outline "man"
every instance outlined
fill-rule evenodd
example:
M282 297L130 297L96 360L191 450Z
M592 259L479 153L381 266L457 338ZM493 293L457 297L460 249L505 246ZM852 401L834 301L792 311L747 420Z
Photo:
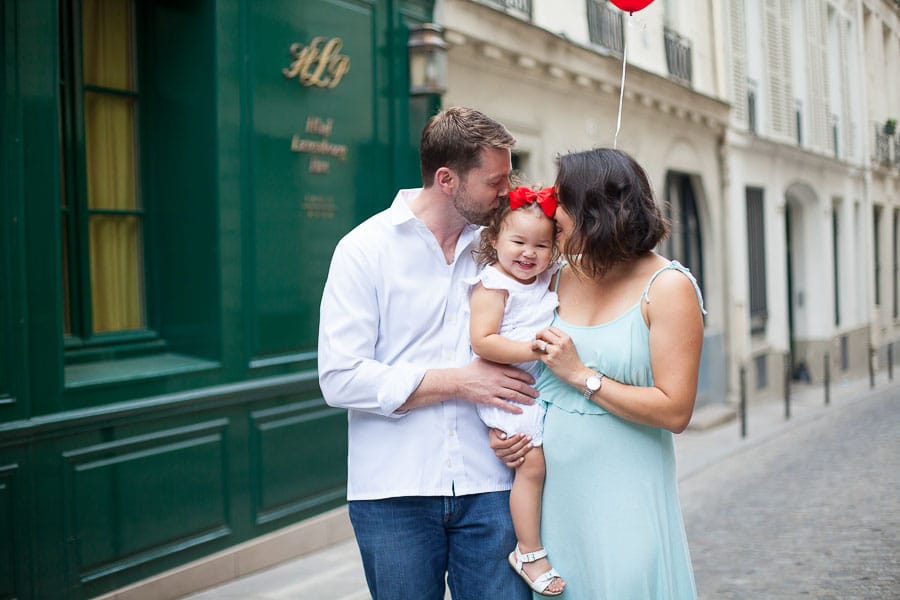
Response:
M468 333L468 297L466 280L478 272L470 250L478 237L478 230L508 191L513 138L503 125L475 110L455 106L431 117L421 136L420 154L423 188L399 191L390 207L361 224L337 243L321 303L319 342L319 378L327 404L348 409L348 510L363 560L368 586L374 600L442 600L447 580L454 600L531 598L527 587L506 562L516 542L509 514L509 491L513 475L488 446L488 431L476 414L477 403L507 407L512 412L522 412L513 402L529 404L536 395L531 377L517 369L471 358Z

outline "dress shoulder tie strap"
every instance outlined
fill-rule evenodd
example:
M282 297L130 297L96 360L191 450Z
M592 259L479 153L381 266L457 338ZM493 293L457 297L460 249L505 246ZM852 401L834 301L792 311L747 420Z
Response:
M672 260L669 264L662 267L655 272L651 277L642 295L643 302L650 303L649 294L650 287L659 275L668 270L677 270L686 276L691 282L696 293L702 314L707 315L703 300L702 293L696 280L688 268L685 267L676 260Z
M561 277L561 273L564 267L568 265L567 261L563 260L561 263L554 276L555 279L553 287L553 291L558 293L559 286Z

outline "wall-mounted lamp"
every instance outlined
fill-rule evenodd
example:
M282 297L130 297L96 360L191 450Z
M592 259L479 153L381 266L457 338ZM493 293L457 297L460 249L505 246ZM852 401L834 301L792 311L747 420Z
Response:
M408 45L409 55L410 95L441 94L445 93L447 89L447 50L448 46L442 35L442 28L436 24L426 23L415 29L410 30Z

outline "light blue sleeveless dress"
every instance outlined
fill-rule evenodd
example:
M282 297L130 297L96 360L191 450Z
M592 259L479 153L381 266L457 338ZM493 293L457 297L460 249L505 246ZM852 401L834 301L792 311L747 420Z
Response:
M678 495L672 433L664 429L641 425L619 418L583 397L582 391L560 381L549 369L544 370L536 385L541 397L548 405L544 428L546 479L543 494L541 537L551 563L568 583L560 600L689 600L697 597ZM663 270L678 269L692 280L703 310L699 288L689 271L674 260L654 274L636 305L615 320L598 326L577 326L564 322L556 315L552 324L571 336L584 364L618 382L638 386L652 386L648 328L641 314L641 302L649 302L648 292L653 281Z

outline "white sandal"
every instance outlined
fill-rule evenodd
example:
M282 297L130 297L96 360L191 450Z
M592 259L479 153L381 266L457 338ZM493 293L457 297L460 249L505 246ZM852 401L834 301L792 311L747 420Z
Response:
M522 554L519 549L517 544L514 551L507 556L509 562L519 576L523 578L532 590L541 595L548 596L557 596L563 593L563 589L557 592L546 591L555 577L562 579L558 572L552 568L539 576L533 581L529 577L524 571L523 567L525 563L531 563L547 556L547 552L543 547L533 552Z

